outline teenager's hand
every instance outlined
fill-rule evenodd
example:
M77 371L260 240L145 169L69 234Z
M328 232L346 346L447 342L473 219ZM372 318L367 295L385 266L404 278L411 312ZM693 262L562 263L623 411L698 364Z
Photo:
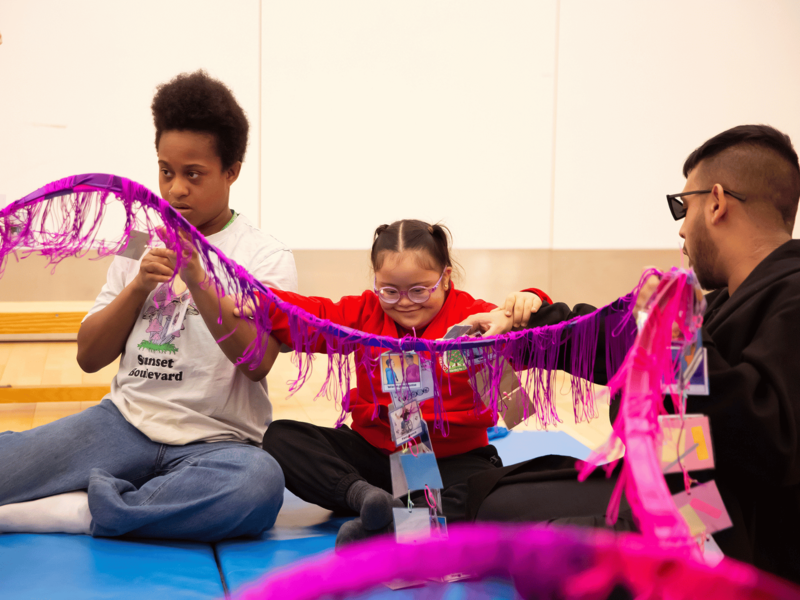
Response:
M469 325L471 328L468 335L478 332L488 336L502 334L511 331L513 324L513 319L505 314L504 309L496 309L490 312L472 315L463 321L461 325Z
M207 275L200 261L200 254L194 246L190 237L185 232L178 230L178 241L179 247L174 250L170 249L165 249L160 252L171 260L171 266L174 273L177 263L177 255L176 250L181 252L181 263L180 276L184 283L188 286L198 285L206 279ZM170 244L170 239L166 236L164 227L160 227L155 230L165 243Z
M504 311L505 316L511 318L513 322L513 327L518 328L527 326L531 314L537 312L542 305L542 301L539 296L530 292L514 292L508 295L501 309Z
M207 275L200 260L200 253L194 246L190 237L182 231L178 231L181 254L182 264L180 272L181 277L187 286L200 284L206 279Z
M138 274L132 283L133 287L144 294L148 294L156 288L158 284L168 281L173 275L175 262L174 258L175 253L165 249L159 248L153 248L143 257Z

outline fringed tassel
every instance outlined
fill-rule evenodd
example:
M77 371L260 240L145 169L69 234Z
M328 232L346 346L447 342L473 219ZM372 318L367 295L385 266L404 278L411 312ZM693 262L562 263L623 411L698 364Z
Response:
M238 307L256 306L252 321L258 335L239 361L254 368L263 358L271 328L268 312L272 306L289 315L297 377L289 389L294 392L307 382L313 367L311 354L325 346L328 359L326 379L319 395L341 400L346 411L352 361L348 358L359 345L393 351L415 350L436 363L450 351L459 351L465 357L471 380L481 368L485 372L484 380L490 387L488 407L496 417L500 401L498 390L506 360L518 368L531 368L523 377L522 386L532 400L534 417L543 428L559 422L555 402L555 370L565 341L572 347L570 368L575 399L575 417L579 422L597 416L591 384L599 334L604 326L608 371L612 372L632 340L630 312L635 296L629 295L614 304L569 322L485 339L434 341L410 337L399 340L355 331L312 316L276 297L242 268L212 246L167 203L139 184L113 175L88 174L70 177L46 186L0 211L0 268L14 251L43 253L54 265L67 256L79 256L94 248L102 257L123 249L133 229L147 231L153 240L161 239L167 247L178 249L190 243L196 250L208 275L207 284L234 298ZM126 213L124 231L112 239L99 239L99 228L109 203L116 198L123 202ZM449 395L449 373L435 379L434 428L446 435L448 426L442 395ZM476 393L475 402L476 414L487 410ZM375 369L366 356L355 367ZM480 364L475 355L479 349L484 352ZM178 268L183 259L178 252Z

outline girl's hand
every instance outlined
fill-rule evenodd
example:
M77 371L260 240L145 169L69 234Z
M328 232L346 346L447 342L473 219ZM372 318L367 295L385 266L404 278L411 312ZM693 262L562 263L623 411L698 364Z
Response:
M502 308L494 310L502 310L506 316L512 320L514 328L521 328L527 326L531 314L537 312L542 305L542 301L537 295L530 292L515 292L508 295Z
M472 326L467 335L479 332L487 336L498 335L511 331L513 324L512 318L506 315L502 309L496 309L490 312L471 315L460 324Z
M251 318L255 311L255 308L251 300L245 300L240 310L239 305L241 296L236 296L238 297L234 298L235 306L233 312L234 316L242 318Z
M174 275L175 256L175 252L160 248L153 248L144 256L141 262L139 271L132 284L137 289L143 293L148 294L156 288L158 284L168 281Z

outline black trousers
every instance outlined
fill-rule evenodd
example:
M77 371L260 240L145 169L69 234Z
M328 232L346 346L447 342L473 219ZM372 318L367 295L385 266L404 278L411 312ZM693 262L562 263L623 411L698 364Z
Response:
M277 460L284 472L287 489L302 499L330 510L350 512L345 499L348 488L356 481L364 480L391 493L390 459L384 452L374 447L359 434L346 426L337 429L320 427L307 423L280 419L270 424L263 440L263 448ZM466 515L467 487L466 481L470 476L503 466L494 446L489 445L459 455L437 459L444 487L442 491L442 511L448 522L464 520ZM417 506L427 506L423 491L411 492L412 502Z
M467 519L476 521L533 522L605 528L606 511L616 482L616 476L607 479L603 470L599 468L583 482L578 481L574 458L554 455L549 455L472 477L468 483L468 493ZM613 529L617 531L636 531L632 513L627 501L623 498L620 505L619 517Z

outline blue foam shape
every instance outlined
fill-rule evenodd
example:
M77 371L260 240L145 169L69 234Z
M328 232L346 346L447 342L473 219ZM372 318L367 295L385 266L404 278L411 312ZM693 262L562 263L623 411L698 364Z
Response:
M188 542L138 541L91 537L84 535L52 534L1 534L0 539L0 570L2 574L0 597L11 600L39 600L43 598L58 598L64 600L124 599L173 600L184 599L191 600L221 598L224 592L212 545Z
M409 490L420 490L424 489L426 485L431 489L443 489L443 483L436 459L435 455L431 453L421 453L417 455L410 454L400 455L400 460Z
M563 431L524 431L512 432L504 438L493 440L492 444L496 447L504 465L507 466L542 456L549 455L558 455L569 456L583 460L587 459L591 453L591 449L576 440Z

